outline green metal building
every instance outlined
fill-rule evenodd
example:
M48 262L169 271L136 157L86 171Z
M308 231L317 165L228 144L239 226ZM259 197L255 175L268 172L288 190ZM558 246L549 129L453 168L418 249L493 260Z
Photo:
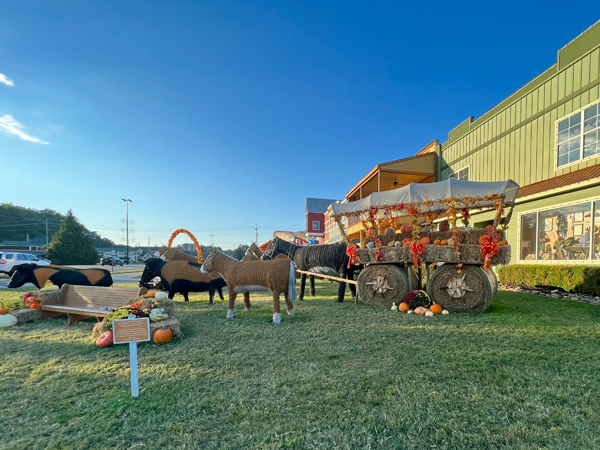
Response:
M508 232L508 238L513 250L511 263L560 264L600 264L600 20L559 51L556 63L505 100L477 119L470 117L448 133L448 141L436 147L436 180L444 180L451 176L472 181L495 181L512 179L521 185L521 189ZM472 215L471 223L478 227L483 227L492 220L493 211Z

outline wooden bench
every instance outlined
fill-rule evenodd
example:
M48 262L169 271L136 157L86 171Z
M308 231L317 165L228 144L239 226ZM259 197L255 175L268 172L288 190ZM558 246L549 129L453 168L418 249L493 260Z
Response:
M41 307L44 318L54 318L67 314L68 318L68 325L80 321L95 317L100 321L110 312L101 308L106 308L115 309L130 304L132 298L141 296L149 291L145 288L129 288L107 287L84 286L63 284L58 300L46 299L42 302Z

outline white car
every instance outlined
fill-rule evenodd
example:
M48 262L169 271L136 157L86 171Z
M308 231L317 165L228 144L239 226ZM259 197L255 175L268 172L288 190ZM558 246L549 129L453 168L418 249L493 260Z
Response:
M49 265L51 262L45 259L38 258L31 254L8 251L0 251L0 273L5 273L11 276L15 267L21 264L32 263L38 265Z

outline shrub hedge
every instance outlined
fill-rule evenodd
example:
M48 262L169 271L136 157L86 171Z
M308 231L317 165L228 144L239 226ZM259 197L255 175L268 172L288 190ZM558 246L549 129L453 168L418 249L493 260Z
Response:
M600 267L596 266L534 265L527 265L517 264L500 268L498 272L498 277L500 282L505 284L529 288L533 288L541 286L551 286L561 288L567 291L573 291L578 293L594 295L600 296Z

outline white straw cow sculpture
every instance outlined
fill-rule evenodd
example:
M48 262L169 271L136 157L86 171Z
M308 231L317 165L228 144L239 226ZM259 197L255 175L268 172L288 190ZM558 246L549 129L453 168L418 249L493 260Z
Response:
M281 323L280 303L279 296L284 293L288 315L295 315L292 302L296 298L295 281L295 271L293 263L288 259L278 259L266 261L239 261L218 251L212 251L205 260L201 270L208 272L218 272L227 282L229 297L229 308L226 318L230 319L234 317L234 305L237 294L243 293L246 311L251 311L250 292L271 291L273 295L273 323Z

